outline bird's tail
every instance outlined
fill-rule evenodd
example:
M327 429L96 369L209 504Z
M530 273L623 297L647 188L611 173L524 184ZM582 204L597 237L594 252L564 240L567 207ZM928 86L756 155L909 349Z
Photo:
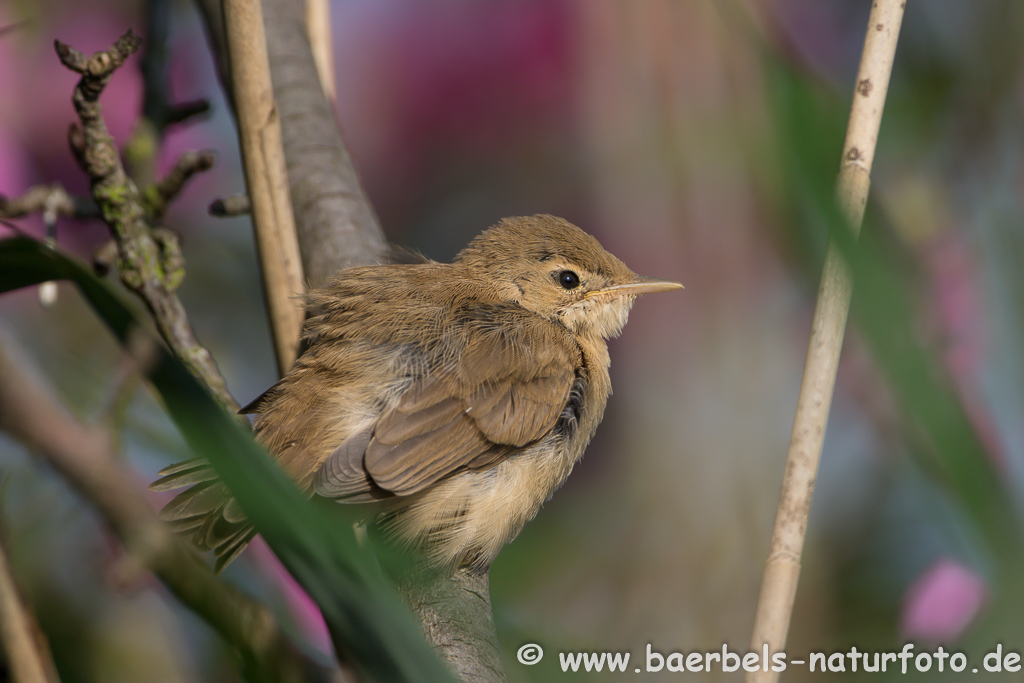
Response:
M154 491L168 491L186 487L190 487L176 496L159 512L159 517L178 533L189 537L200 550L213 550L216 556L215 570L219 572L245 549L256 533L239 506L206 460L194 459L166 467L159 472L160 477L148 487Z

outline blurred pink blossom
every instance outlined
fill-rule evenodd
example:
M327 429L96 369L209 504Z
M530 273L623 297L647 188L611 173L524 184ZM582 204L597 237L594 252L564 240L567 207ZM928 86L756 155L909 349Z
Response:
M904 597L900 628L903 639L923 641L936 644L951 642L957 640L977 615L987 598L987 588L981 577L967 567L945 557L935 563L912 583Z
M326 653L334 652L327 628L321 613L315 603L279 561L259 535L253 541L247 552L252 554L253 558L279 587L299 628L308 644Z

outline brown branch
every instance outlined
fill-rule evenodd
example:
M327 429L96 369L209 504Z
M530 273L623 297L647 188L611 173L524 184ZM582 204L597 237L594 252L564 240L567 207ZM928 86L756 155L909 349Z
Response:
M163 215L167 206L182 190L190 178L198 173L204 172L213 167L217 156L211 149L202 151L187 151L180 156L171 170L164 178L149 187L145 193L145 200L149 215L152 220L159 220Z
M755 617L751 649L760 653L765 646L770 655L784 650L800 572L800 563L811 503L838 366L852 291L852 276L835 243L829 241L812 326L811 337L794 421L778 508ZM904 0L877 0L872 4L837 183L837 197L840 210L853 234L859 233L870 185L870 173L905 5ZM776 671L759 670L746 675L747 683L773 683L779 678Z
M275 94L280 112L290 187L306 279L314 286L319 286L339 268L379 262L388 256L389 247L362 186L335 119L333 110L324 94L306 31L303 3L295 0L265 0L263 4L264 18L268 27L267 44L271 63Z
M404 599L419 621L427 639L463 681L478 683L486 683L506 680L496 635L489 593L489 574L460 568L451 574L432 575L428 572L398 582L398 587Z
M0 195L0 218L11 219L35 213L49 213L55 216L64 216L78 218L99 218L101 214L96 202L89 198L70 194L58 182L47 185L38 185L31 187L18 197L10 198Z
M58 683L59 679L48 646L35 618L24 602L15 580L5 544L0 541L0 637L11 679L15 683Z
M211 203L208 209L210 215L218 217L230 217L244 215L251 213L251 204L248 195L233 195L226 197L220 198Z
M141 40L129 30L111 49L97 53L89 59L73 48L55 40L56 49L63 64L83 76L74 90L73 101L82 126L71 126L69 140L79 162L91 181L92 194L119 247L118 265L120 280L142 299L153 315L160 333L177 356L193 374L205 382L217 399L233 413L239 406L227 391L226 384L208 350L199 343L192 329L183 306L174 292L184 274L175 240L166 235L154 234L147 223L143 201L136 185L126 174L102 116L98 98L115 70L139 47Z
M290 184L306 278L315 285L320 284L337 270L346 267L390 260L393 250L384 238L342 139L331 108L324 95L306 32L302 3L291 0L264 0L264 14L276 96L281 117ZM459 571L399 585L405 598L418 617L427 639L466 681L504 681L489 596L487 576Z
M159 521L138 488L135 477L118 462L109 431L81 423L66 411L44 388L39 380L24 372L25 362L11 356L10 344L0 344L0 428L52 465L84 497L92 503L124 545L127 552L142 565L151 569L180 601L198 614L242 654L253 678L290 681L329 680L327 672L300 653L285 637L267 609L219 580L193 550Z

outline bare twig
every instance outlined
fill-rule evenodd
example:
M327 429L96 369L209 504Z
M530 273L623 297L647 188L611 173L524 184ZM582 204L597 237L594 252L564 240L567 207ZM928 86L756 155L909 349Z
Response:
M266 42L259 0L225 0L223 7L233 84L240 144L254 223L279 372L283 375L297 358L304 312L295 297L305 290L281 138L281 125L275 103L266 48Z
M0 218L11 219L34 213L54 212L58 215L79 218L100 218L100 212L98 206L91 198L71 195L58 182L47 185L37 185L31 187L18 197L10 198L0 196Z
M201 616L241 653L256 679L303 681L328 679L326 672L299 652L286 639L271 615L265 608L219 580L190 547L159 521L140 491L135 478L119 464L114 453L112 436L106 430L81 423L68 413L43 387L37 378L31 377L24 371L25 363L10 356L10 344L0 344L0 428L51 464L98 510L130 554L143 565L149 567L182 602Z
M105 276L115 263L118 255L118 246L115 240L111 239L94 250L92 257L92 264L94 272L101 277Z
M220 198L211 203L208 209L210 215L221 217L230 217L249 214L251 211L251 204L248 195L233 195L226 197Z
M74 90L73 101L82 125L69 129L69 140L79 162L90 178L93 196L119 247L118 266L121 281L143 300L153 315L161 334L181 361L206 384L221 403L231 411L237 411L238 405L227 391L226 384L210 354L197 340L180 301L173 292L184 275L175 241L166 234L156 234L150 230L146 220L144 205L137 187L124 171L113 140L102 117L98 99L114 71L140 46L140 39L129 30L111 49L97 53L88 59L78 51L58 41L54 43L63 64L83 76Z
M215 164L216 154L211 149L201 151L189 151L184 153L179 157L171 171L161 180L148 188L144 195L150 218L159 221L171 200L179 194L189 179L196 174L209 170Z
M46 642L35 618L23 601L11 568L6 547L0 541L0 638L12 681L16 683L58 683L59 679Z
M800 562L807 522L835 380L852 290L851 274L835 243L829 242L812 327L811 336L769 553L764 573L752 637L752 650L759 652L766 647L770 654L784 650L800 569ZM905 4L904 0L877 0L872 4L837 183L837 195L840 209L854 234L859 233L870 185L870 173ZM779 673L763 668L746 676L748 683L776 682Z

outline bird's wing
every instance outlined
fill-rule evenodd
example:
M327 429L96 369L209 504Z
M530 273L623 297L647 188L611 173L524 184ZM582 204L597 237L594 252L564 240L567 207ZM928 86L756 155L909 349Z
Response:
M528 318L526 313L486 308L474 311L471 319L463 325L455 353L412 382L394 406L383 413L369 431L351 437L326 459L315 479L314 491L326 497L345 498L365 489L368 479L377 489L401 496L411 495L463 467L492 464L517 449L537 441L552 430L568 400L581 358L578 346L561 326Z

